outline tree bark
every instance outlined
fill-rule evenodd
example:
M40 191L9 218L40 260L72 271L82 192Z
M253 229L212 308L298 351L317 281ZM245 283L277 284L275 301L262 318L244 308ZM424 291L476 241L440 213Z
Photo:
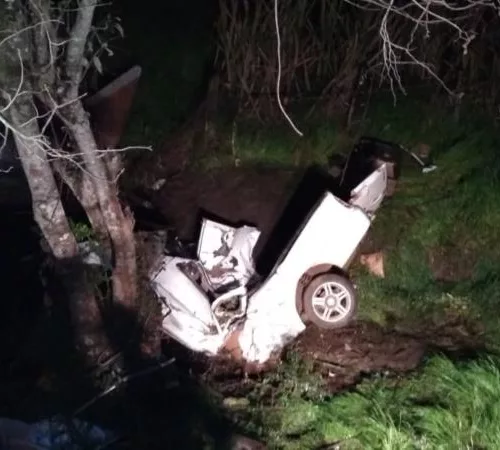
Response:
M93 189L99 204L113 247L114 264L112 280L114 300L128 307L134 307L137 294L136 255L133 231L133 218L125 213L119 200L116 182L108 178L104 160L99 155L94 136L91 129L87 114L83 108L81 102L76 102L67 108L69 115L67 125L80 151L91 180ZM84 196L93 195L90 190L83 192Z
M59 259L73 258L78 255L78 248L76 240L71 230L64 210L53 174L45 153L33 139L41 134L37 122L33 119L37 115L28 96L18 98L9 110L12 123L19 132L13 134L19 155L30 189L32 197L32 206L35 220L42 232L54 256Z
M86 42L91 29L95 10L98 0L80 0L76 19L70 33L70 39L67 45L65 67L67 79L67 91L65 97L70 100L78 98L78 92L82 77L83 59Z
M136 255L133 231L134 219L123 210L119 200L116 182L109 178L104 158L100 157L88 116L81 102L78 98L78 90L81 82L85 44L90 31L97 0L81 0L75 23L71 31L66 54L65 68L67 80L67 86L65 91L64 100L71 103L61 113L78 149L81 154L91 182L86 184L82 194L90 204L93 194L97 200L113 247L114 264L112 278L113 296L115 301L127 307L134 307L137 293Z
M31 102L25 100L16 102L10 110L12 122L20 132L14 135L21 163L26 174L32 197L32 206L35 219L56 260L55 269L63 289L61 293L70 313L72 336L76 350L80 352L86 364L90 367L95 365L98 357L110 348L103 327L101 314L93 290L93 285L87 275L87 270L80 260L77 242L71 230L61 201L52 170L44 152L30 141L21 136L39 136L38 124L32 120Z

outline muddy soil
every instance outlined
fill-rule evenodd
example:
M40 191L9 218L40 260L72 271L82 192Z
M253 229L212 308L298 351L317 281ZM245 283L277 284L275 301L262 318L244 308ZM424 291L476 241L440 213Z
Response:
M322 330L310 325L284 352L297 352L306 360L311 362L313 367L322 375L329 392L333 393L348 389L360 381L363 376L377 373L382 374L401 374L416 369L422 361L427 349L426 342L417 338L403 335L393 331L384 330L375 324L359 322L339 330ZM191 362L197 361L192 367L211 385L224 396L244 396L266 371L277 365L277 360L259 368L252 366L245 367L227 358L211 359L191 354Z
M454 354L458 352L462 358L482 350L481 342L475 330L468 328L463 324L451 323L441 326L428 325L412 332L394 329L385 329L376 324L368 322L359 322L338 330L321 330L316 327L309 327L291 347L297 351L306 359L312 361L323 376L330 392L339 392L356 384L365 376L375 374L385 374L389 375L404 374L416 369L425 357L432 353Z
M323 330L311 325L289 346L283 350L283 354L290 352L299 353L322 377L327 391L333 394L352 388L364 378L375 375L394 376L404 375L418 368L425 358L434 352L461 358L470 357L484 351L477 330L471 329L460 323L450 323L438 327L430 326L411 331L392 329L385 329L375 323L359 321L339 330ZM275 369L280 361L274 360L260 366L244 365L225 356L213 358L187 351L175 342L170 341L165 343L168 353L172 352L179 364L204 381L218 396L242 398L246 396L262 379L268 371Z
M285 205L294 187L299 181L303 172L297 171L252 167L230 167L208 171L201 171L189 170L177 175L167 181L161 190L154 198L154 202L165 216L172 222L181 237L187 239L196 238L201 213L206 212L232 223L244 222L256 225L264 232L268 231Z
M337 392L356 384L363 376L375 373L404 373L416 369L423 359L426 349L426 344L421 340L390 331L383 330L377 325L369 323L356 323L351 326L337 330L321 330L315 327L309 327L295 344L294 349L298 351L306 358L314 362L324 377L330 391Z

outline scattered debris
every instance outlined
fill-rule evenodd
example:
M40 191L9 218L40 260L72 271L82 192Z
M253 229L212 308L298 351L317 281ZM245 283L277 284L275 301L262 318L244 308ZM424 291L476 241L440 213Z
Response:
M379 160L371 164L371 170L349 188L347 202L334 195L329 185L319 190L310 207L300 206L300 216L288 240L275 253L271 269L265 277L257 273L254 264L254 249L260 237L260 230L251 226L236 227L206 218L203 221L195 256L180 256L171 251L164 256L159 265L150 275L152 285L162 305L164 331L192 350L214 355L226 349L248 362L264 363L300 334L310 322L327 329L343 327L350 322L356 311L356 292L345 271L387 192L390 164ZM310 202L312 194L305 192L303 197ZM340 180L346 189L348 179ZM265 246L274 244L271 239Z
M422 143L420 143L415 146L414 151L419 158L424 161L429 159L431 154L431 148L428 144Z
M425 144L419 144L417 147L415 152L408 149L402 146L399 147L408 154L421 166L423 174L429 173L437 169L436 165L430 163L430 147Z
M243 409L243 410L249 407L250 403L250 401L246 398L242 398L228 397L223 400L223 406L230 409Z
M117 147L124 131L131 108L137 87L138 81L142 72L141 66L133 66L93 95L83 101L85 107L90 113L97 144L100 149L113 149Z
M61 418L55 417L50 419L30 424L22 421L5 418L0 418L0 448L8 450L21 449L41 450L48 449L59 449L78 450L88 448L103 448L109 445L116 440L116 437L110 432L104 430L97 426L78 420L65 420Z
M92 266L101 266L107 269L112 269L111 259L97 242L92 240L88 240L79 243L78 245L82 259L82 263Z
M266 450L267 448L263 443L247 437L239 435L234 435L231 440L230 450Z
M368 254L364 254L360 256L360 263L367 268L368 272L376 276L381 278L385 278L384 261L384 253L380 251L378 252Z
M165 178L161 178L156 181L155 181L151 187L152 190L155 191L159 191L163 186L166 182L166 180Z

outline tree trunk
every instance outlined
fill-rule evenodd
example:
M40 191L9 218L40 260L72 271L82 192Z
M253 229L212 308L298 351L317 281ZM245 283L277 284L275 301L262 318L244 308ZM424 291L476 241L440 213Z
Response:
M56 261L53 267L53 275L49 287L49 293L53 298L56 308L61 312L59 316L63 322L58 324L61 328L69 328L70 351L76 351L86 369L92 369L99 365L99 361L103 360L115 350L110 344L110 339L104 322L102 313L95 294L95 275L90 267L83 264L80 258Z
M55 265L56 271L63 288L63 301L67 303L71 316L71 328L75 346L81 353L87 365L92 366L96 363L97 357L108 349L107 338L104 332L101 315L93 290L93 285L87 276L86 268L80 261L78 245L67 219L50 165L44 151L36 142L41 133L36 121L31 119L36 116L28 96L19 98L10 110L11 119L18 132L14 136L22 166L26 174L31 193L34 217L56 260Z
M40 135L40 131L37 122L32 118L36 117L36 113L28 96L22 96L10 107L10 114L12 122L19 132L14 134L17 149L30 189L32 197L32 206L35 220L55 257L59 259L75 258L78 254L78 248L76 240L71 230L65 213L51 168L44 151L36 141Z
M81 195L87 198L94 194L98 200L104 221L112 243L114 260L112 277L113 295L115 301L125 306L135 308L137 292L136 257L135 242L133 232L134 222L132 216L125 213L119 200L116 180L109 179L104 159L99 153L94 136L92 132L87 114L83 108L82 104L78 101L69 106L67 110L68 116L67 125L83 158L86 169L89 173L92 186L88 185ZM89 188L93 187L93 191Z
M0 93L2 120L12 133L18 153L31 193L34 218L55 260L53 266L60 277L57 281L63 285L62 300L63 306L71 312L71 330L75 344L80 351L87 364L94 365L96 354L101 354L107 346L99 308L95 298L91 281L87 274L87 269L80 259L79 250L75 237L70 227L61 199L47 151L51 149L48 138L39 124L40 114L35 105L34 93L49 71L39 71L32 66L34 51L37 58L45 58L47 42L37 33L34 40L35 48L28 32L15 34L16 38L4 42L0 49L0 59L4 63L0 68ZM9 12L9 8L5 9L5 4L0 6L0 18L6 21L4 29L19 30L26 30L29 18L26 12L16 3ZM48 3L43 1L44 11L48 10Z
M114 300L123 306L135 308L137 284L135 242L133 232L134 222L132 216L123 210L119 200L116 180L112 180L107 174L114 171L107 167L103 155L99 153L87 113L78 97L82 77L85 43L90 32L95 8L98 0L81 0L76 18L70 33L71 37L66 50L65 68L67 84L63 96L64 102L69 105L61 111L62 115L85 165L85 169L91 181L83 186L82 196L86 198L90 205L92 196L96 196L112 244L113 252L113 270L112 283Z

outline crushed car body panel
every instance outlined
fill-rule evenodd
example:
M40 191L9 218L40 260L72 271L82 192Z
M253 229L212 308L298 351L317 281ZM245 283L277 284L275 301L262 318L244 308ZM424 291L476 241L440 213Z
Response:
M344 267L369 227L371 219L359 208L346 204L330 193L326 193L306 221L268 279L245 300L245 291L241 291L240 301L248 304L240 314L244 319L238 341L244 360L264 362L277 350L298 335L305 327L295 307L295 292L298 280L310 267L326 263L339 267ZM164 317L162 325L165 332L192 350L212 354L218 353L235 327L225 326L212 310L214 304L200 285L182 269L183 265L193 263L191 259L174 257L166 255L163 259L160 269L152 277L153 286L162 303ZM199 255L206 264L205 273L209 279L215 268L228 270L221 276L213 276L212 286L218 287L236 280L245 284L254 273L250 272L252 254L259 232L251 227L232 228L225 225L205 222L211 229L209 233L205 228L199 247ZM227 245L226 255L221 255L220 248ZM237 255L238 264L230 267L230 262L237 258L233 255ZM214 229L224 230L217 234Z
M306 328L296 309L295 298L297 284L302 275L310 268L323 264L344 268L370 226L370 218L360 209L346 204L330 193L326 193L293 242L288 252L265 283L250 298L245 322L239 340L244 358L249 361L265 362L273 352L289 342Z
M152 278L152 284L162 305L163 322L162 324L163 330L183 344L195 351L206 352L213 354L217 352L223 341L222 337L218 335L217 330L213 328L214 324L214 319L208 299L198 286L180 270L178 264L187 263L191 260L184 258L165 256L162 261L161 267Z
M375 212L380 206L384 198L385 193L388 180L387 179L387 168L386 164L384 164L373 172L354 189L352 190L350 204L360 207L363 210L368 214L374 214Z
M298 283L311 267L324 266L345 270L355 253L384 197L387 187L386 165L382 164L374 170L352 190L350 199L347 203L326 190L302 221L278 256L267 276L261 280L256 272L252 256L261 232L256 228L248 226L234 227L207 219L203 220L195 259L183 258L170 255L164 256L159 269L150 274L152 285L162 303L163 331L192 350L214 355L221 351L227 342L237 340L240 355L245 361L263 363L304 330L306 325L297 308L296 299Z

